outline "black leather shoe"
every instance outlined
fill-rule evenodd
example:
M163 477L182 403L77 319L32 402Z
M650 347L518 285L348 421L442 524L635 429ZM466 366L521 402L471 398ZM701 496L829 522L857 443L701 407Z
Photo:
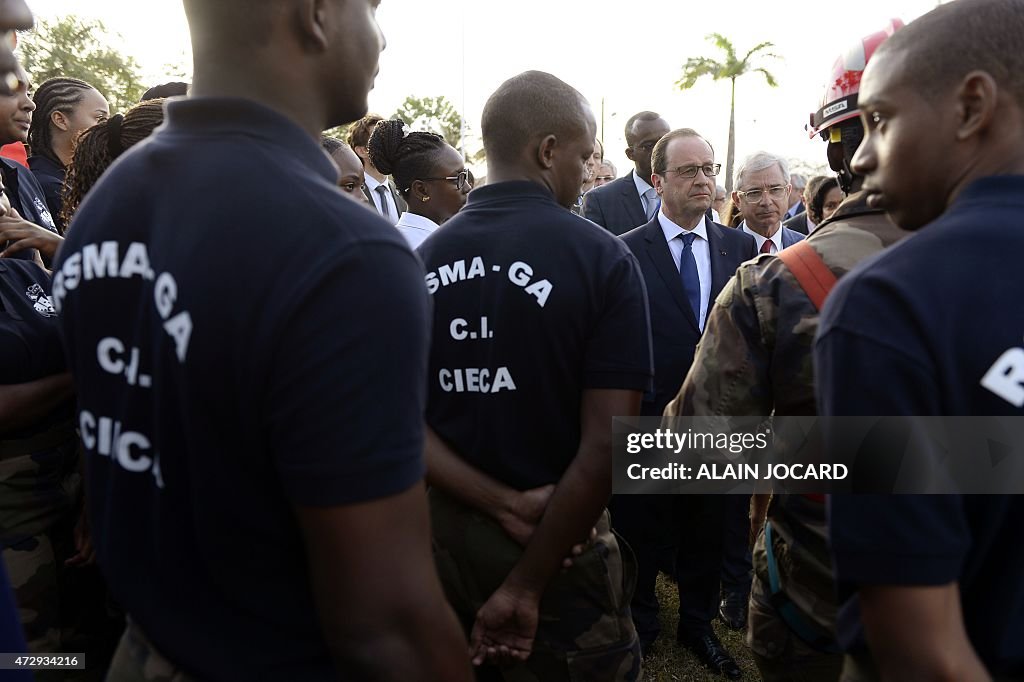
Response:
M741 630L745 629L746 625L749 598L745 595L738 593L732 593L726 592L720 603L719 616L726 626L733 630Z
M736 680L741 678L742 672L735 661L712 631L700 636L687 636L681 633L678 636L678 640L681 645L692 652L707 666L729 679Z

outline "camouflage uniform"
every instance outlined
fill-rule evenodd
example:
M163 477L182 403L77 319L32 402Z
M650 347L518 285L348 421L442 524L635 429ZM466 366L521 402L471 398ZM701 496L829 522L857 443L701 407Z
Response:
M29 650L33 653L62 653L58 578L63 561L73 554L71 539L75 514L81 493L81 478L78 472L77 437L69 422L28 438L17 440L0 440L0 547L15 595Z
M763 255L742 265L720 294L708 320L692 366L677 398L666 408L667 415L722 416L772 415L795 416L816 414L812 352L819 314L791 272L778 257ZM774 533L773 547L783 592L813 629L824 638L833 640L836 608L823 502L808 496L786 495L774 497L767 513ZM755 577L750 602L747 640L765 680L806 680L839 679L843 656L814 648L791 631L770 602L764 531L757 538L753 558ZM853 194L807 240L838 279L862 260L906 236L880 212L867 207L863 194Z
M629 607L635 581L635 565L627 550L620 555L620 546L610 529L608 512L604 512L596 525L597 535L569 569L560 572L547 586L540 602L539 624L531 656L525 663L510 667L481 669L478 679L501 679L511 682L556 682L560 680L614 681L633 681L641 679L641 661L638 637L634 628ZM434 489L429 492L436 564L447 597L460 619L467 634L471 632L477 611L500 586L522 555L524 549L513 540L489 517Z

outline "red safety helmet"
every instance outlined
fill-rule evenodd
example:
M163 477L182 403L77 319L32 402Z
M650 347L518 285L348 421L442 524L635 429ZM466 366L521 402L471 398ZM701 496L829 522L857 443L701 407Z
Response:
M867 36L838 57L832 68L830 79L825 88L821 106L817 111L811 114L808 129L810 139L819 134L825 137L824 131L830 127L847 120L859 116L857 98L862 75L867 63L878 47L897 30L904 27L904 23L899 19L891 19L884 29Z

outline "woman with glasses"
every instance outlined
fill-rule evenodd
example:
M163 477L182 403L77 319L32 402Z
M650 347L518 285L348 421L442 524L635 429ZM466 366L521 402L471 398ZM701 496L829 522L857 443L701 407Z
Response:
M408 205L408 210L401 215L396 227L407 239L411 247L415 248L443 223L460 210L466 201L466 196L472 188L472 177L461 154L447 143L441 135L425 132L411 132L402 120L384 120L377 123L367 145L371 161L380 172L393 176L399 191Z

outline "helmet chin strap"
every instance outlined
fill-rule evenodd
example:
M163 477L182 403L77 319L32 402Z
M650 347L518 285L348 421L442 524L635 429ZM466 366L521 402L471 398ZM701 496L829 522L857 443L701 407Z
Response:
M863 138L863 128L858 118L837 124L830 132L830 147L828 156L830 168L837 173L837 178L840 188L844 194L849 195L854 190L854 186L859 176L853 172L850 164ZM832 145L841 145L841 154L835 153L840 151Z
M849 168L848 161L844 159L843 164L843 168L837 171L837 178L839 186L844 195L848 195L852 193L853 184L855 180L855 177L853 173Z

